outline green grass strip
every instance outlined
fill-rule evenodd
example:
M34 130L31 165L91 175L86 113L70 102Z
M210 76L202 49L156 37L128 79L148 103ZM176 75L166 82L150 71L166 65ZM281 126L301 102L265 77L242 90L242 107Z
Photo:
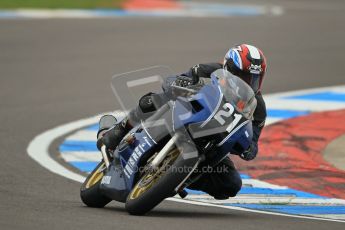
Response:
M29 8L40 8L57 9L61 8L68 9L91 9L98 8L117 9L121 8L121 4L126 0L0 0L0 8L5 9Z

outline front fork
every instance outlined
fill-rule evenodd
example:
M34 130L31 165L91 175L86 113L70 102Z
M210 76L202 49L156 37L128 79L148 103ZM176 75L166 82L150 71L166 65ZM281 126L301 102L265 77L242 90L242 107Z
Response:
M107 169L109 168L110 163L106 148L105 144L104 146L103 144L101 147L101 152L103 160Z

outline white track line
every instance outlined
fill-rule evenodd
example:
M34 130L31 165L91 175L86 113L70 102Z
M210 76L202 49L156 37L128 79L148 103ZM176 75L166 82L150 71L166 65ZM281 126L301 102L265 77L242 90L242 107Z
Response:
M277 185L262 181L255 179L242 179L242 186L244 186L249 185L250 187L261 188L279 189L285 189L289 188L287 186L283 186Z
M85 152L79 151L81 152L76 151L74 152L69 152L61 153L61 157L67 162L83 162L87 161L92 162L100 162L102 159L100 152Z
M341 93L345 93L345 85L341 85L337 86L330 86L315 88L308 89L294 90L290 91L273 93L264 95L264 98L281 97L296 96L312 93L317 93L321 91L329 91Z
M328 101L316 101L297 99L292 99L264 98L265 100L266 105L267 103L269 109L277 109L288 110L293 108L295 110L308 111L312 111L316 112L321 111L338 110L343 109L345 108L345 103Z
M228 205L235 204L271 204L271 205L275 203L293 205L330 205L328 204L337 205L345 205L345 200L337 199L324 199L316 198L318 199L312 198L300 198L293 196L284 196L280 195L267 197L263 195L241 194L231 198L231 202L228 200L216 200L207 194L203 195L195 195L191 194L185 199L189 200L206 201L210 203L223 205L228 204Z
M295 215L279 213L270 212L257 210L247 209L239 207L229 206L223 206L209 203L194 201L186 200L178 198L169 198L166 200L172 201L197 205L213 207L222 208L226 209L242 211L254 213L265 214L273 215L277 216L281 216L297 218L301 219L320 220L325 221L336 222L345 223L345 220L339 220L329 219L321 217L305 216L299 215Z
M30 143L27 149L28 155L42 166L50 171L59 175L70 179L79 182L83 182L86 178L76 173L69 170L54 160L49 154L48 150L51 143L56 139L66 134L67 133L77 129L81 127L87 126L96 123L99 116L81 120L63 125L57 127L47 131L35 137Z
M49 147L52 142L58 138L68 133L81 128L97 123L101 115L100 115L89 118L80 120L63 125L57 127L47 131L35 137L30 143L27 149L29 156L43 167L54 173L72 180L82 183L86 178L82 176L69 170L50 157L49 151ZM222 206L214 204L207 203L195 201L186 200L175 198L169 198L168 200L172 201L205 206L229 209L234 210L244 211L248 212L281 216L291 217L303 219L320 220L345 223L345 220L336 220L319 217L304 216L270 212L257 210L247 209L238 207L228 206ZM266 95L266 98L278 97L294 95L298 93L304 93L317 92L321 90L338 90L343 93L343 87L328 87L309 90L302 90L276 94ZM123 115L123 113L119 111L114 111L119 116Z
M89 126L94 124L98 122L100 118L103 114L113 114L117 116L123 116L123 112L118 111L101 114L93 117L72 122L62 125L47 131L35 137L29 144L27 149L28 155L42 166L52 172L59 175L78 182L82 182L86 179L81 175L71 171L56 161L50 156L49 151L49 147L52 142L58 138L68 133L83 127Z
M266 118L265 125L265 126L278 122L282 120L284 120L284 118Z
M96 137L97 131L81 130L73 134L68 137L68 140L85 141L95 141Z

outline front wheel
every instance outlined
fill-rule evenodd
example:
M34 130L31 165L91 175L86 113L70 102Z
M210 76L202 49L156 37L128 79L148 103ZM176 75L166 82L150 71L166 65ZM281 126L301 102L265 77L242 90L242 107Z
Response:
M175 170L185 166L194 166L197 162L193 160L184 160L182 156L177 148L176 149L171 150L161 164L159 169L153 172L151 171L145 173L139 180L130 193L127 198L126 205L126 209L130 214L135 215L143 215L148 212L161 202L166 198L175 195L174 190L189 174L188 170L183 171Z
M108 198L101 194L100 188L100 184L104 174L103 172L105 167L105 164L102 160L96 167L88 176L82 185L80 191L80 197L84 204L90 207L101 208L103 207L111 201L112 200Z

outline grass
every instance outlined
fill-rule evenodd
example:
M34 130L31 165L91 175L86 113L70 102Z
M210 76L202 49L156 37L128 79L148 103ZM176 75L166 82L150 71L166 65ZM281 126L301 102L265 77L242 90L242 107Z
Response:
M5 9L28 8L47 8L52 9L65 8L76 9L80 8L81 9L104 8L114 9L115 8L121 8L121 4L126 0L0 0L0 9Z

